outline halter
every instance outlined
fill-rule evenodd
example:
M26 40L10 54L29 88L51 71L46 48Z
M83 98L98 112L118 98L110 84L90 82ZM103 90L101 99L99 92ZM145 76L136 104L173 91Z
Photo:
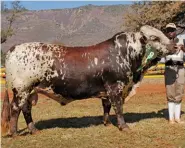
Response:
M154 59L157 57L157 53L156 49L152 48L153 47L149 44L147 44L146 47L146 51L143 59L142 60L142 64L141 65L137 70L137 72L142 71L143 71L143 68Z

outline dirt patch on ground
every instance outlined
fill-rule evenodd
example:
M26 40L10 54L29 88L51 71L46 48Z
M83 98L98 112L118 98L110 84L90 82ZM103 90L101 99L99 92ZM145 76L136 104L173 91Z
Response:
M138 89L137 93L139 94L137 95L143 95L154 94L158 93L156 94L165 94L166 90L165 92L165 88L164 84L141 84L141 85Z

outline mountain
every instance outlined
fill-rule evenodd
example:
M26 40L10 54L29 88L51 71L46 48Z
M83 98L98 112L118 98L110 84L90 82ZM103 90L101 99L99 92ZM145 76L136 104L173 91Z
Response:
M65 45L72 46L85 46L98 43L107 39L113 36L114 34L123 30L122 26L123 22L123 15L124 11L130 6L128 5L123 5L101 6L88 5L86 6L78 7L78 8L54 10L27 11L21 13L14 23L13 26L15 33L12 37L8 39L6 43L2 44L2 50L6 51L13 45L22 43L27 42L60 42ZM3 29L7 26L6 18L9 14L3 13L2 16L2 21L1 23Z

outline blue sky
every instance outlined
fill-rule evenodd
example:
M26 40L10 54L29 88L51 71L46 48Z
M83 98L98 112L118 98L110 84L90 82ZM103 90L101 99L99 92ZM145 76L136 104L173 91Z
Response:
M21 1L21 4L26 8L30 10L39 10L54 9L71 8L82 6L90 4L97 5L109 5L126 4L131 4L134 2L132 1ZM11 1L5 1L5 4L8 6L6 7L10 7L10 5Z

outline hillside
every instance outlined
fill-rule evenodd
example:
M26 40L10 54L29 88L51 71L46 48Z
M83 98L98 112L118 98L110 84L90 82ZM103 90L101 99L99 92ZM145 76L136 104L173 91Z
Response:
M13 26L15 31L15 35L8 39L6 43L2 44L2 50L6 51L12 46L19 43L35 41L50 42L61 42L66 45L73 46L80 46L86 45L95 44L113 36L117 32L121 31L123 22L123 16L124 10L130 6L119 5L111 6L100 6L88 5L80 7L69 9L52 10L32 11L28 11L24 12L18 17ZM6 18L8 14L2 14L2 28L6 27Z

